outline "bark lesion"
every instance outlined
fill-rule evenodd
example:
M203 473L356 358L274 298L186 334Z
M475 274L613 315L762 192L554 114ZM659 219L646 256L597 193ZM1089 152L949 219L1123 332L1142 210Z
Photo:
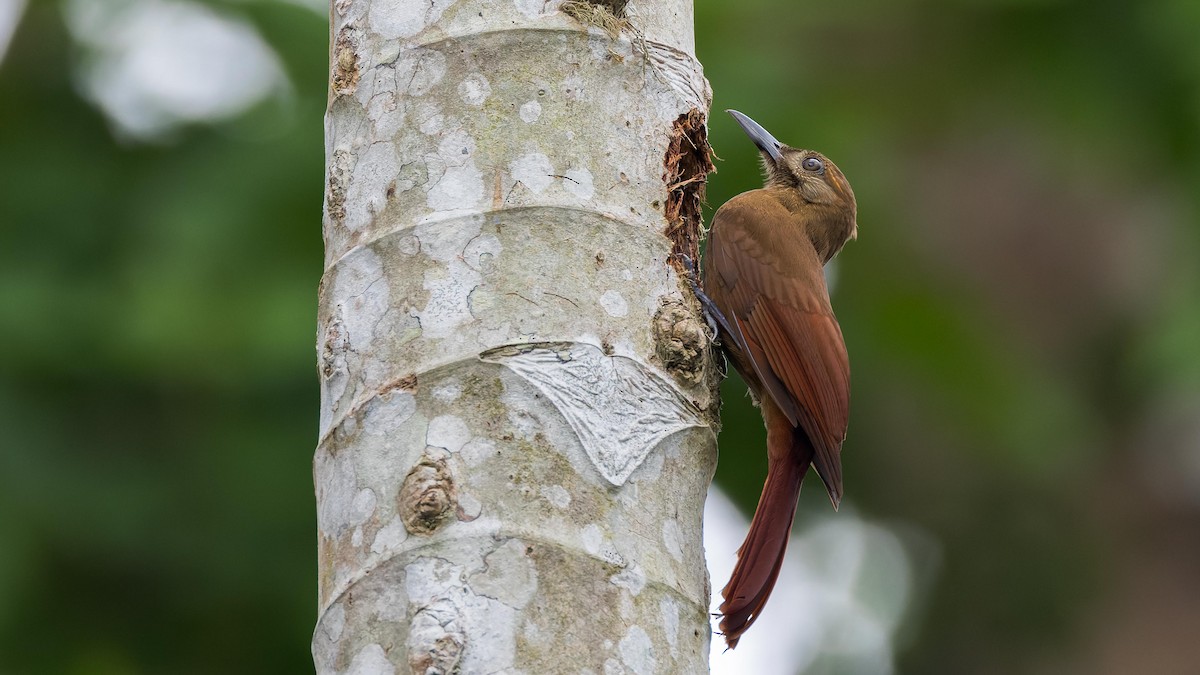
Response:
M668 224L664 232L672 244L672 261L678 271L684 272L683 255L694 261L699 260L699 244L704 234L702 211L708 174L716 171L712 160L713 152L707 140L706 116L701 110L694 108L675 119L669 144L664 159L664 180L667 190L664 213Z

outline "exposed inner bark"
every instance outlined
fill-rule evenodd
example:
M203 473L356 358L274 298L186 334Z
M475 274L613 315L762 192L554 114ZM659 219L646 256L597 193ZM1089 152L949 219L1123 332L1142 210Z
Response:
M712 151L707 139L706 117L699 109L692 109L674 122L672 138L664 158L664 179L668 192L664 214L669 224L664 233L672 241L672 261L682 271L681 258L686 255L698 266L699 244L704 232L701 209L704 199L707 175L717 170L712 161Z

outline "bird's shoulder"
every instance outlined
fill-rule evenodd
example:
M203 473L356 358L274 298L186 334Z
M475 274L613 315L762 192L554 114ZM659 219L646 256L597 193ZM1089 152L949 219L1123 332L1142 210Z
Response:
M730 289L740 283L750 286L754 294L800 309L815 309L826 310L828 302L824 284L822 265L813 245L795 214L766 190L755 190L738 195L724 204L715 214L710 234L710 249L713 266Z
M720 207L714 216L713 228L717 236L723 236L772 251L782 253L809 243L803 220L798 214L794 204L788 204L787 195L777 195L778 191L764 188L739 194Z

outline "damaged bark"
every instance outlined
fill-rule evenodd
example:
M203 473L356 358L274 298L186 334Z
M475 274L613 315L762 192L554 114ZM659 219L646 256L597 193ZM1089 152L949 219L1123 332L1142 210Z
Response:
M712 150L707 140L706 115L700 109L691 109L674 121L671 140L664 158L664 179L668 192L664 214L668 224L664 234L672 241L674 260L686 255L695 265L699 258L699 244L704 235L702 211L708 174L716 171L712 158Z

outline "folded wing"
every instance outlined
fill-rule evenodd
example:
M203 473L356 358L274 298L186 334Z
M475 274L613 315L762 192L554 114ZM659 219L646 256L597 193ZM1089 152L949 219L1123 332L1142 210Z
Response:
M739 335L724 336L733 348L734 361L749 383L752 374L761 384L760 396L768 395L793 424L807 436L815 453L812 461L836 507L842 495L840 452L848 421L849 405L849 363L842 334L831 307L820 260L808 237L795 229L804 227L783 206L770 199L748 199L754 192L734 198L719 210L714 220L705 263L705 288Z

